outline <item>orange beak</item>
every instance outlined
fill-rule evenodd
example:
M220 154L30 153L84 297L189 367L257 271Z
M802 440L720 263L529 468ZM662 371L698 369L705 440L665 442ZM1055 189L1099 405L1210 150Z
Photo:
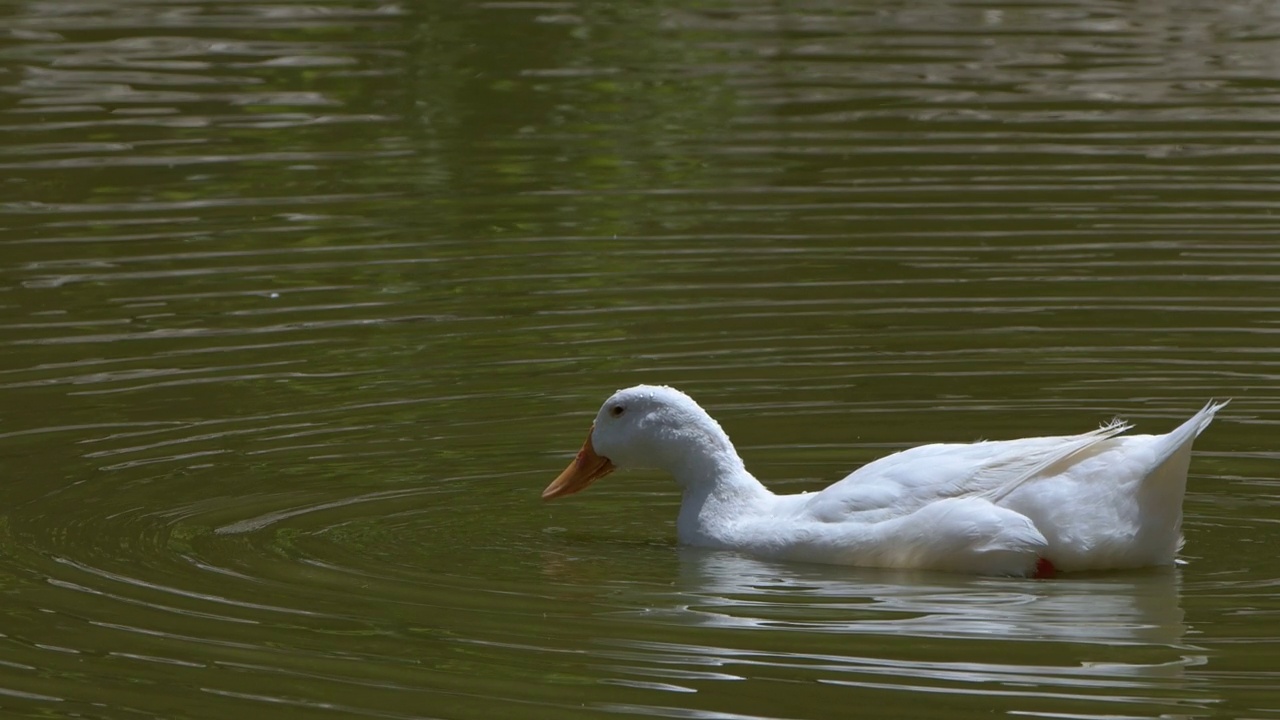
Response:
M616 468L609 459L597 455L592 445L591 437L594 430L594 423L585 442L572 463L550 484L543 491L541 497L546 500L568 495L581 491L600 478L612 472Z

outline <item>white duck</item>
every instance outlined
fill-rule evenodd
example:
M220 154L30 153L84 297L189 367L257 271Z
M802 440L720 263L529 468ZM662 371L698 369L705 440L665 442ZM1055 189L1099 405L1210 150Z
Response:
M1182 502L1193 441L1226 403L1210 403L1169 434L1120 436L1130 425L1117 421L1081 435L920 446L873 461L820 492L776 496L750 474L721 426L687 395L671 387L641 385L617 392L604 403L577 458L541 493L544 500L576 493L617 468L654 468L670 472L684 491L676 529L684 544L735 550L765 558L877 567L931 569L994 575L1047 576L1055 570L1119 569L1171 564L1181 544Z

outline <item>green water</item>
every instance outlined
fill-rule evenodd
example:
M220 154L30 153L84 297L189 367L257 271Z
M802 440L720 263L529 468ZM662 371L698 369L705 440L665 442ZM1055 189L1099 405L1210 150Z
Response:
M1277 209L1280 190L1276 17L1258 4L854 3L71 2L0 2L0 716L18 718L688 718L1011 717L1280 717L1280 563L1275 554L1280 505ZM537 496L576 451L599 404L613 389L640 382L675 384L694 395L732 435L753 471L778 491L814 490L875 457L919 443L1081 432L1120 414L1145 431L1165 432L1214 397L1234 400L1197 444L1186 502L1186 546L1181 567L1031 581L776 564L675 546L676 487L656 473L615 474L572 499L542 504Z

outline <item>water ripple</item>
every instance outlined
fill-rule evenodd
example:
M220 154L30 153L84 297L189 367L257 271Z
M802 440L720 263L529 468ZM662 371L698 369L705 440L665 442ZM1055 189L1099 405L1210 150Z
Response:
M829 3L594 6L562 2L183 4L130 1L15 5L0 29L0 188L0 451L5 634L0 637L0 715L170 714L197 693L208 716L288 712L301 716L802 718L852 707L893 716L1007 714L1065 717L1240 716L1275 710L1277 457L1275 181L1275 14L1247 1L1214 5ZM1076 431L1120 414L1159 432L1213 396L1237 399L1198 447L1187 495L1183 567L1036 582L784 565L676 548L672 526L679 496L668 480L645 472L611 477L578 501L541 505L536 494L569 458L606 391L638 381L680 384L715 412L761 477L780 490L809 491L882 454L918 443Z

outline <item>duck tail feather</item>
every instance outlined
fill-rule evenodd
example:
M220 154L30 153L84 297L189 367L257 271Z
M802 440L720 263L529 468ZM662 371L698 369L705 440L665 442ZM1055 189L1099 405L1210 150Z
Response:
M1064 462L1104 441L1123 433L1132 427L1130 423L1117 418L1095 430L1075 436L1064 438L1062 443L1033 454L1012 459L998 458L979 470L975 476L977 486L989 488L977 494L993 503L997 503L1018 487L1058 464Z

